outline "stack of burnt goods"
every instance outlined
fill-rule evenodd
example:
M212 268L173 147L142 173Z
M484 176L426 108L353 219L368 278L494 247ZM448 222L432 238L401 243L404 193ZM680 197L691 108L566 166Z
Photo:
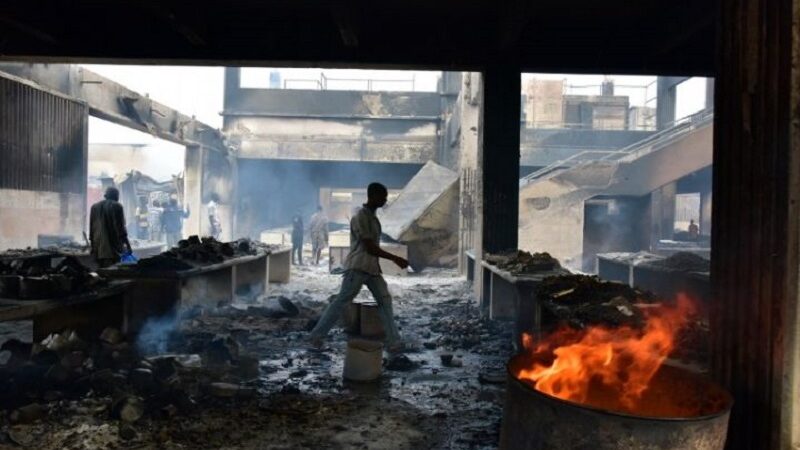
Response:
M256 254L264 251L260 246L247 239L226 243L218 241L212 237L200 237L193 235L187 239L179 241L178 245L158 255L140 260L136 265L138 269L151 270L187 270L193 268L220 263L232 258Z
M522 250L514 250L514 251L496 254L489 254L484 257L487 262L513 274L531 274L539 272L550 271L555 270L561 267L559 261L548 253L544 252L532 254Z
M32 250L26 251L13 250L0 255L0 298L22 299L27 300L61 298L90 291L103 285L105 281L85 267L76 259L72 257L62 257L52 253Z
M378 308L375 302L354 303L354 302L350 304L344 319L345 329L348 335L348 340L343 375L345 379L353 381L370 381L377 380L381 375L383 347L383 340L385 336L385 331L378 312Z

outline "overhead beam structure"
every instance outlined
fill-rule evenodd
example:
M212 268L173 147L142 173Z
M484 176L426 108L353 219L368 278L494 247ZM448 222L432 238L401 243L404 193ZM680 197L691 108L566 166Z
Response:
M226 153L227 149L220 131L212 127L163 104L159 103L112 80L77 65L0 63L0 71L32 82L44 88L87 103L91 115L124 126L135 129L178 144L194 147L202 147Z

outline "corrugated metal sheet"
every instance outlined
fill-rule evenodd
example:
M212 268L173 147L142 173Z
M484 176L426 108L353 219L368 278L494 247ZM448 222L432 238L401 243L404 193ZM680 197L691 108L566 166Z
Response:
M13 78L0 77L0 188L43 191L79 193L85 191L86 175L88 107L81 102L45 91Z

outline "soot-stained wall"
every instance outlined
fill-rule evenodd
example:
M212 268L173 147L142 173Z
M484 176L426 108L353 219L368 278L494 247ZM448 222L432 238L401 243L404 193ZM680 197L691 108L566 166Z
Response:
M616 252L635 252L648 249L649 245L650 218L650 195L640 197L599 197L585 203L584 210L583 256L582 267L584 271L591 273L595 272L595 262L597 253Z
M262 230L284 226L288 226L294 214L300 213L306 221L318 206L320 188L365 188L371 182L381 182L390 189L402 189L422 166L417 164L349 162L240 159L238 170L238 198L237 235L257 238Z

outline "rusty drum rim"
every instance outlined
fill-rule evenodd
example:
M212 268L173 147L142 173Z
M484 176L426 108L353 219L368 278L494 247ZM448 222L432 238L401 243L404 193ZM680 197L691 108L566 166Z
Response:
M636 420L654 422L701 422L716 419L729 414L733 406L733 398L727 390L717 385L725 397L726 403L726 407L722 409L717 413L690 417L656 417L631 414L578 403L562 399L539 391L532 386L518 379L511 371L510 362L522 354L518 354L511 357L506 365L506 371L508 376L511 381L519 386L524 390L549 402L559 405L601 414ZM707 379L708 383L717 384ZM676 368L678 370L685 371L684 369Z

